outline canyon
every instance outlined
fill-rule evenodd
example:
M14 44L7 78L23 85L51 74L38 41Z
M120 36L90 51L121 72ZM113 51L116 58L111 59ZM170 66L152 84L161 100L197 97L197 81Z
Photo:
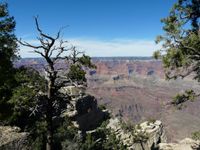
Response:
M87 89L87 93L93 95L97 100L99 105L104 105L111 111L113 116L120 116L127 122L135 124L143 122L147 120L161 120L165 129L168 142L177 142L186 137L190 137L192 132L199 130L200 119L199 115L200 111L200 102L197 98L194 102L188 101L180 110L169 104L176 94L191 88L196 91L200 88L199 84L190 77L183 80L181 79L166 81L165 78L163 66L161 61L153 59L149 57L96 57L98 58L92 58L93 63L98 67L95 69L85 69L87 73L87 80L88 84ZM15 67L25 66L36 68L42 75L44 72L42 68L46 65L43 60L39 58L27 58L19 60L15 63ZM67 66L64 61L60 61L56 67L61 68L66 68Z

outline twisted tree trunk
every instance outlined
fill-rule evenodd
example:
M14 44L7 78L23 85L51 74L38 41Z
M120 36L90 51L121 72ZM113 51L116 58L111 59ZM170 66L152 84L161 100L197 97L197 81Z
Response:
M48 63L49 68L48 71L49 74L47 78L49 79L48 82L48 89L47 98L48 98L46 115L47 129L47 138L46 149L48 150L52 150L53 148L53 135L54 131L53 126L53 103L55 96L54 96L56 91L55 90L55 84L56 76L56 72L54 68L54 65L51 60L50 62L48 59L46 59Z

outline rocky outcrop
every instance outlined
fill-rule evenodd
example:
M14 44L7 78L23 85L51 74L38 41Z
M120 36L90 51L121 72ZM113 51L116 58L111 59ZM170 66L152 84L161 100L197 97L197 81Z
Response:
M178 143L160 143L159 146L159 150L200 150L200 141L196 141L192 139L188 138L186 138L182 140Z
M110 119L109 123L107 127L114 131L117 137L118 138L122 141L124 145L127 145L127 149L132 150L200 150L200 141L196 141L192 139L188 138L186 138L177 143L166 143L167 140L164 128L161 121L157 120L155 122L151 122L147 121L135 126L133 126L134 130L129 128L129 131L124 130L122 123L118 118L113 118L115 119Z
M16 127L4 126L0 126L0 149L3 150L26 150L28 149L27 145L28 133L24 132L20 132L20 128Z
M146 147L153 149L153 148L157 148L159 143L164 142L168 141L167 140L167 139L163 125L161 121L157 120L154 122L149 122L147 121L141 124L140 125L142 130L146 132L148 136L148 139L146 143L144 143L148 146Z
M110 121L107 127L113 130L116 135L123 143L123 144L127 145L128 149L132 150L149 150L157 148L159 143L164 142L166 142L166 138L162 123L159 121L158 120L153 123L147 122L147 121L139 125L135 126L135 129L132 130L136 130L134 133L130 131L128 132L124 130L121 123L119 119L115 118L116 119L110 119ZM144 136L145 138L147 140L144 140ZM140 139L141 136L141 141ZM143 136L143 140L142 138Z
M83 86L69 86L62 89L62 92L67 94L72 97L70 104L66 110L67 111L63 113L63 116L67 116L71 118L73 121L74 125L82 131L87 131L95 129L105 120L108 115L108 113L98 108L97 101L94 96L83 94L85 89L84 88Z

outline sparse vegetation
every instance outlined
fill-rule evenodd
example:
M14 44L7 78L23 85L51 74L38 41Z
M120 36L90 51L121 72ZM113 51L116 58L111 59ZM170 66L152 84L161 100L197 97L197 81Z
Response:
M108 121L104 121L101 126L95 130L97 131L92 134L93 133L88 133L85 140L84 139L83 143L79 143L81 144L80 149L83 150L94 150L92 149L99 150L126 150L127 148L128 147L121 142L119 138L117 138L115 133L110 129L107 128Z
M120 121L121 127L125 132L131 132L135 129L135 125L131 124L133 123L127 122L127 123L121 120L120 119L121 123Z
M142 143L147 141L148 139L148 134L144 131L141 130L141 126L139 124L135 125L134 125L130 123L126 123L122 121L121 122L121 128L126 132L132 133L131 134L131 135L133 138L133 142L136 143Z
M191 101L195 101L194 100L197 96L193 90L187 90L182 94L178 94L174 97L172 102L171 103L175 106L177 106L177 108L181 109L183 105L183 103L189 100Z
M197 132L193 132L192 135L192 139L196 140L200 140L200 131L195 131Z
M101 110L106 110L106 105L102 104L101 104L97 107Z
M148 125L153 124L151 123L155 123L156 119L151 117L147 119Z

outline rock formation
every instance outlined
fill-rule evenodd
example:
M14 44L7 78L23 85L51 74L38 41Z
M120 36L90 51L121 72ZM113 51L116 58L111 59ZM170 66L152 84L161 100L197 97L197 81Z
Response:
M151 122L147 121L135 126L135 132L128 132L124 130L122 126L122 122L117 118L111 118L106 128L110 128L123 143L123 144L127 146L129 150L150 150L154 149L163 150L199 150L200 143L199 141L195 141L191 139L185 139L177 143L166 143L167 139L163 125L161 121L157 120L155 122L151 121ZM67 94L72 97L71 103L63 114L69 117L73 120L75 126L84 132L90 131L95 132L95 130L105 119L106 115L108 115L108 112L105 112L99 109L97 105L97 101L94 96L84 94L85 90L83 87L69 86L62 89L62 92Z
M24 150L28 149L27 146L28 133L24 132L20 132L20 129L18 127L4 126L0 126L0 149L3 150Z
M123 144L127 145L129 150L149 150L157 148L159 143L162 142L166 142L166 138L162 123L159 121L158 120L153 123L147 121L139 125L140 127L141 128L136 128L136 135L133 135L133 133L124 131L119 119L117 118L113 119L110 119L110 121L108 125L108 129L109 128L115 132L118 138L120 138L121 141L122 139ZM135 137L136 137L141 134L139 133L145 134L147 137L148 138L144 141L135 141Z
M73 121L74 125L82 131L84 132L87 131L92 130L96 128L104 121L108 114L108 113L98 108L97 101L94 96L83 94L85 89L81 86L79 87L73 86L69 86L62 89L62 92L67 94L72 97L70 105L67 106L69 107L65 110L67 111L63 113L63 116L67 116L71 118Z

